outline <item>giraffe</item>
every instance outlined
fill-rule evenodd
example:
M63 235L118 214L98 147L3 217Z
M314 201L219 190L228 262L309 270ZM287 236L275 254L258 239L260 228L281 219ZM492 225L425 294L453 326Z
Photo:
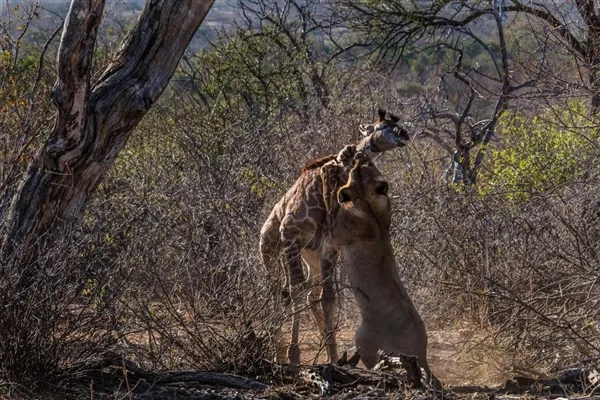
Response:
M432 373L427 362L427 335L424 323L404 286L400 277L395 259L389 230L391 222L391 206L388 194L389 184L365 154L358 152L355 156L354 166L349 174L348 182L337 191L337 202L329 201L333 205L327 231L331 242L340 249L342 262L348 274L351 289L355 297L361 316L361 322L355 334L355 344L360 353L363 364L368 368L374 367L377 361L377 353L380 349L388 353L398 353L417 357L417 363L425 372L427 383L438 389L442 388L441 384Z
M276 334L278 341L276 360L282 363L287 357L292 364L300 363L299 338L299 329L301 305L301 294L307 291L308 304L317 325L320 335L324 339L328 362L336 362L338 357L335 335L334 314L335 295L333 278L335 264L338 258L338 250L325 237L323 228L326 221L328 205L325 200L325 193L335 193L340 184L346 183L348 169L351 165L354 152L360 151L370 157L397 147L404 147L410 140L407 132L398 125L399 117L392 115L386 116L386 111L379 108L377 121L370 124L360 124L359 129L364 137L356 146L352 145L347 146L336 155L330 155L307 163L301 171L299 178L275 206L261 229L259 246L263 264L268 274L280 282L270 289L277 305L283 293L279 288L283 285L288 289L292 302L292 328L291 341L287 349L280 329ZM326 172L328 188L324 188L322 174ZM301 259L307 265L308 277L305 277ZM282 260L279 253L283 253Z

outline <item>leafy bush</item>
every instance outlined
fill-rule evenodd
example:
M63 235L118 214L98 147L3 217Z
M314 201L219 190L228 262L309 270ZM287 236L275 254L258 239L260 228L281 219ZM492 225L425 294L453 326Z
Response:
M541 193L558 187L567 182L580 179L585 175L594 149L593 142L597 137L596 131L592 126L592 122L586 117L587 111L581 102L571 102L568 109L558 110L551 108L533 116L527 116L518 112L508 113L501 119L499 129L501 137L497 147L492 150L490 159L491 166L489 170L482 172L480 192L484 194L499 194L512 201L527 201L533 194Z

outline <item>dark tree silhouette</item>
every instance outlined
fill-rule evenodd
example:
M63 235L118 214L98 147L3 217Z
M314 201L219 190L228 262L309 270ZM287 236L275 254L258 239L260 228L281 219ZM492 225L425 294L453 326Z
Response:
M171 78L185 49L213 4L213 0L168 0L148 1L137 21L124 40L115 60L101 75L97 81L91 82L92 59L106 0L73 0L64 25L57 62L57 80L53 89L52 99L58 111L52 130L44 146L39 150L17 188L6 187L0 198L0 219L5 232L1 258L15 257L25 262L32 259L42 245L61 237L79 222L91 194L99 184L138 123L163 91Z

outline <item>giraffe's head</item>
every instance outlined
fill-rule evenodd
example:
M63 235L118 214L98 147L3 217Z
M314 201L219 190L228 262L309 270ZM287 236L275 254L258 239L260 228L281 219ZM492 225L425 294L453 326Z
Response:
M336 216L336 222L333 233L334 239L340 245L350 245L359 241L363 242L383 239L388 236L391 219L391 204L388 195L389 183L378 170L364 153L360 152L355 155L354 165L350 173L347 184L341 187L337 192L339 207Z
M410 139L407 131L398 125L400 118L392 114L387 114L385 110L379 108L378 113L378 118L376 122L369 124L363 124L359 125L359 130L364 136L368 138L368 145L370 150L375 153L383 152L398 147L403 147L409 143Z

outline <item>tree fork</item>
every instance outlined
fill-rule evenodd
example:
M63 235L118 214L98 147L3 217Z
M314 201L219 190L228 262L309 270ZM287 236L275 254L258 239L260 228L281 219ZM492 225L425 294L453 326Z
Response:
M46 143L37 153L16 191L12 193L6 188L2 198L10 197L8 210L0 210L4 236L0 258L5 260L17 256L20 261L30 261L40 247L65 233L79 222L90 196L97 187L136 126L165 88L173 74L187 46L215 0L148 0L139 18L124 40L115 60L102 75L94 87L90 89L90 75L97 32L102 19L105 0L73 0L66 19L59 49L57 65L57 80L53 89L52 100L58 111L52 130Z

